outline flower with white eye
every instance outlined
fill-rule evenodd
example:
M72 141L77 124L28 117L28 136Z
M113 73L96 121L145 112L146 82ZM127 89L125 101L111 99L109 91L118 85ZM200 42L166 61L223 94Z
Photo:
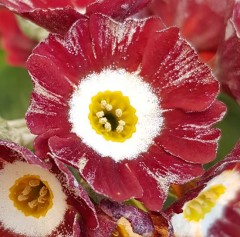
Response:
M136 198L143 202L149 209L159 210L167 196L168 188L171 183L183 183L203 173L202 165L214 159L220 132L211 126L221 119L225 112L225 106L220 102L215 100L219 89L219 84L212 74L209 68L198 60L197 55L187 42L181 38L177 28L164 29L162 22L157 18L151 18L144 20L128 19L122 23L118 23L106 16L99 14L94 14L88 19L78 20L64 37L56 34L52 34L34 50L28 61L27 66L34 84L31 103L26 117L28 125L31 131L38 136L35 142L36 153L43 157L47 152L51 152L54 157L77 168L82 176L95 191L115 200L120 201Z
M172 226L174 230L174 236L179 237L188 237L197 236L201 237L216 236L238 236L240 229L238 220L240 219L240 208L239 204L240 200L240 189L239 185L240 179L240 143L238 143L234 150L221 162L217 164L203 175L199 180L194 190L187 192L183 199L175 204L167 212L169 215Z
M94 206L82 188L78 185L73 176L68 170L63 163L58 161L51 163L45 163L28 150L14 143L2 141L0 141L0 201L0 230L1 236L17 236L36 237L59 236L75 236L80 230L79 218L81 217L88 228L96 228L98 223Z

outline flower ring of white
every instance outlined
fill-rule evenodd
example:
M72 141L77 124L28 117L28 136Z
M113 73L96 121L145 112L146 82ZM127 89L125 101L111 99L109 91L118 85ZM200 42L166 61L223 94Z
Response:
M187 220L184 216L184 212L189 205L190 201L185 203L183 207L183 212L179 214L174 214L171 220L172 225L174 230L174 235L177 237L190 237L194 236L205 237L209 237L208 232L211 226L218 220L222 218L224 210L228 203L232 201L236 196L240 189L239 187L240 179L240 173L235 170L226 170L208 182L205 188L200 192L198 196L207 191L212 189L212 187L217 186L223 186L225 189L224 193L220 195L216 201L214 206L209 212L204 215L204 218L198 221L191 221ZM199 209L199 214L201 211ZM200 205L203 207L203 204Z
M70 109L69 112L69 120L72 126L72 131L81 138L84 143L90 147L101 156L106 157L110 157L117 162L126 159L130 160L138 157L141 153L146 152L153 143L154 138L159 135L163 123L162 112L159 99L155 94L149 84L145 82L138 74L130 73L123 69L114 70L110 69L105 69L98 73L94 73L89 75L81 81L75 90L69 102ZM136 126L136 130L131 137L123 142L115 142L106 140L103 136L99 135L92 127L88 119L89 111L89 106L91 103L91 98L100 92L104 92L105 91L120 91L125 96L129 97L130 104L136 111L136 115L138 119Z
M3 168L0 172L0 188L1 186L0 198L1 202L0 203L0 222L4 228L21 235L32 237L42 237L50 235L64 220L65 213L67 209L66 196L62 191L62 187L58 179L49 171L37 165L29 164L21 161L17 161L13 163L6 163ZM9 191L14 184L16 180L26 175L35 175L39 176L41 180L46 181L51 189L53 196L52 202L53 202L51 209L49 209L45 216L43 216L36 218L32 216L26 216L23 212L19 210L15 207L13 201L9 197Z

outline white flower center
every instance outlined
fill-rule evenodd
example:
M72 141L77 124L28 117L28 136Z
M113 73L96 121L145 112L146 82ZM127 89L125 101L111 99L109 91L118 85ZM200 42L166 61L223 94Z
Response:
M38 165L34 165L19 161L12 163L7 163L0 172L0 211L0 222L4 228L20 235L35 237L41 237L50 235L63 221L65 213L67 209L66 196L63 192L61 184L55 176L47 170L42 168ZM31 215L26 216L25 212L16 206L11 198L11 190L16 184L16 180L19 185L22 178L22 176L25 182L29 177L29 185L25 185L25 189L20 193L16 195L20 205L25 205L20 203L25 201L29 207L29 209L33 209L37 206L41 205L41 201L45 203L45 198L48 194L42 184L42 186L37 194L31 193L33 189L41 184L40 180L49 186L48 192L51 188L52 196L52 205L43 216L38 217ZM38 196L37 200L24 200L25 198L29 199L33 196ZM39 179L32 179L32 177L39 177ZM15 190L19 190L15 186Z
M91 74L82 80L74 92L70 101L69 102L70 109L69 114L69 119L72 125L72 131L80 137L84 143L90 147L96 152L103 157L108 156L116 161L120 161L124 159L133 159L138 157L141 153L146 152L153 143L154 138L159 135L163 121L159 100L148 83L144 82L140 76L126 71L122 69L116 70L106 69L101 72ZM131 137L121 142L117 142L105 139L102 135L97 133L92 127L88 117L89 115L89 107L91 104L92 97L96 96L99 92L105 92L107 91L116 92L121 92L123 96L128 97L131 105L136 111L137 121L136 126L136 130ZM96 113L99 123L103 123L106 127L105 130L110 132L112 129L108 124L102 110L97 110ZM118 107L117 106L114 111L117 118L121 118L123 110ZM120 122L118 128L115 129L120 133L125 130L124 123ZM103 106L106 111L112 111L111 105L113 104L107 103ZM104 103L104 99L102 99L99 104Z

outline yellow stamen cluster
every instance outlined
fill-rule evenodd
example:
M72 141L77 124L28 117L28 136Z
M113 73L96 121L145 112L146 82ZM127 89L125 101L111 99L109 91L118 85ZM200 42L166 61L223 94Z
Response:
M42 181L39 176L31 175L26 175L22 177L15 181L14 185L9 189L10 192L9 197L13 202L15 207L19 210L23 212L26 216L32 216L36 218L38 218L41 216L45 216L48 210L52 207L52 203L53 195L51 190L48 185L46 181Z
M220 196L225 192L226 188L222 185L214 185L207 190L200 193L196 198L192 200L187 203L183 213L184 214L184 218L189 221L195 221L197 222L204 218L205 215L211 211L211 210L215 205Z
M136 110L130 105L129 97L123 95L120 91L106 91L104 92L100 92L96 95L92 97L90 107L89 105L90 112L88 117L90 121L92 127L97 133L102 135L106 140L117 142L123 142L127 139L131 137L136 130L136 124L138 120L137 116L135 114Z

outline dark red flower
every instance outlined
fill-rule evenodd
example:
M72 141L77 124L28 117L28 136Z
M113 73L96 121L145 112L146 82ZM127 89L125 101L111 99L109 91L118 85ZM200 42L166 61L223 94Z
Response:
M221 41L217 55L216 72L217 77L218 77L222 84L223 89L229 94L236 99L236 100L240 105L240 78L239 74L240 66L240 40L239 36L240 30L240 17L239 13L240 9L240 2L236 2L232 14L227 23L225 34Z
M231 7L233 0L205 0L201 1L197 0L153 0L149 7L151 9L152 13L161 17L167 26L173 26L175 25L179 27L182 35L199 51L211 51L215 52L218 46L219 41L222 35L225 28L225 22L226 14Z
M106 16L95 14L88 20L78 20L64 37L56 34L51 35L35 49L28 62L28 68L34 84L34 89L29 110L26 117L28 125L33 133L39 135L36 141L36 148L39 155L43 156L51 150L53 156L77 168L82 176L94 190L117 201L121 201L134 197L143 202L149 209L159 210L167 196L168 188L171 183L183 183L203 173L202 165L214 159L220 133L218 129L211 127L225 114L225 106L216 100L219 88L219 84L206 65L198 61L197 55L185 40L180 37L177 28L164 29L160 19L152 18L145 20L128 19L122 24L116 22Z
M16 237L25 236L34 237L47 236L51 237L58 236L81 236L80 232L79 213L87 228L93 229L98 227L97 215L94 206L91 202L86 193L81 187L63 163L58 160L46 163L41 160L28 150L14 143L2 141L0 141L0 185L1 189L0 196L1 201L0 208L0 236Z
M232 152L221 162L217 164L203 175L199 180L194 190L191 190L179 201L170 208L167 212L174 230L174 236L179 237L188 237L197 236L201 237L218 236L226 236L237 237L240 232L239 219L240 221L240 209L239 205L240 199L240 189L239 185L240 179L240 143L238 143Z

